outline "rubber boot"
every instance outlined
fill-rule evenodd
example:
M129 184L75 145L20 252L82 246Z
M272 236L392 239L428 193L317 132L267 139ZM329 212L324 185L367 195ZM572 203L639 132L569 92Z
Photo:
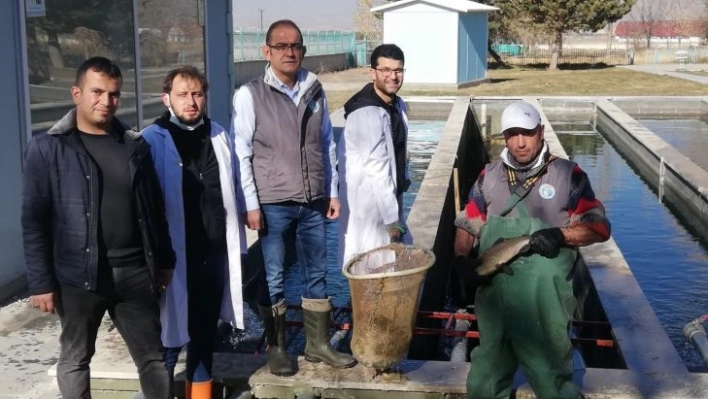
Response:
M307 341L304 352L306 360L312 362L323 362L336 368L347 368L352 367L356 364L356 360L350 355L336 351L330 344L329 335L329 331L332 307L329 298L325 299L312 299L302 298L303 320Z
M278 376L292 376L297 372L297 368L289 357L286 351L285 337L286 329L286 321L285 314L287 308L283 299L279 303L270 307L259 306L259 311L263 321L268 347L267 351L268 365L271 373Z
M191 392L187 396L188 399L212 399L212 380L201 382L191 382Z

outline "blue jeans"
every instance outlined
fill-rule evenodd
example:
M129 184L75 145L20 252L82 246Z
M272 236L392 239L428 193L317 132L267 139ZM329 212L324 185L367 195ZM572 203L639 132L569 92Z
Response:
M303 269L304 289L303 297L310 299L326 299L326 286L325 282L326 268L326 245L325 222L326 200L319 200L308 204L301 204L292 202L273 204L263 204L261 208L265 221L265 228L259 233L270 297L271 305L275 305L284 298L284 264L286 248L286 244L290 235L294 234L297 253L297 260Z

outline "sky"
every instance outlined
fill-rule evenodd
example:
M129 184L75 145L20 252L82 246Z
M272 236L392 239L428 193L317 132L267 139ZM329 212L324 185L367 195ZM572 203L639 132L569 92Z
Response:
M241 28L259 30L261 14L258 10L263 10L263 29L266 30L270 23L280 19L290 19L297 23L302 30L353 30L353 17L357 7L357 0L232 0L233 16L233 26L235 30Z
M263 10L262 16L263 29L266 30L270 23L283 18L291 19L299 25L302 30L354 30L353 18L357 8L358 0L232 0L233 10L233 29L249 29L258 30L261 22L261 14L259 10ZM703 12L704 8L702 0L637 0L655 5L680 4L687 9ZM623 20L631 19L628 14Z

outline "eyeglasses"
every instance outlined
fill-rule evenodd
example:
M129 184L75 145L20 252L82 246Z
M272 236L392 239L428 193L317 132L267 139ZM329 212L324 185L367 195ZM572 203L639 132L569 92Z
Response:
M274 49L280 52L283 52L287 50L291 50L294 52L302 52L304 48L303 44L297 43L286 44L284 43L278 43L274 45L267 45L269 48Z
M405 71L405 69L401 68L396 69L382 68L375 68L375 70L381 73L383 77L389 77L393 72L397 75L403 75Z

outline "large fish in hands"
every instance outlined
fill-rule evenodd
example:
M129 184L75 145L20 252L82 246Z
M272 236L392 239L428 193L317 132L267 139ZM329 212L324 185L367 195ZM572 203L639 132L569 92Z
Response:
M513 259L522 254L529 251L529 235L524 235L515 238L507 239L501 239L479 256L476 261L475 270L479 276L485 276L493 274L499 271L503 272L509 275L513 275L513 272L509 265Z

